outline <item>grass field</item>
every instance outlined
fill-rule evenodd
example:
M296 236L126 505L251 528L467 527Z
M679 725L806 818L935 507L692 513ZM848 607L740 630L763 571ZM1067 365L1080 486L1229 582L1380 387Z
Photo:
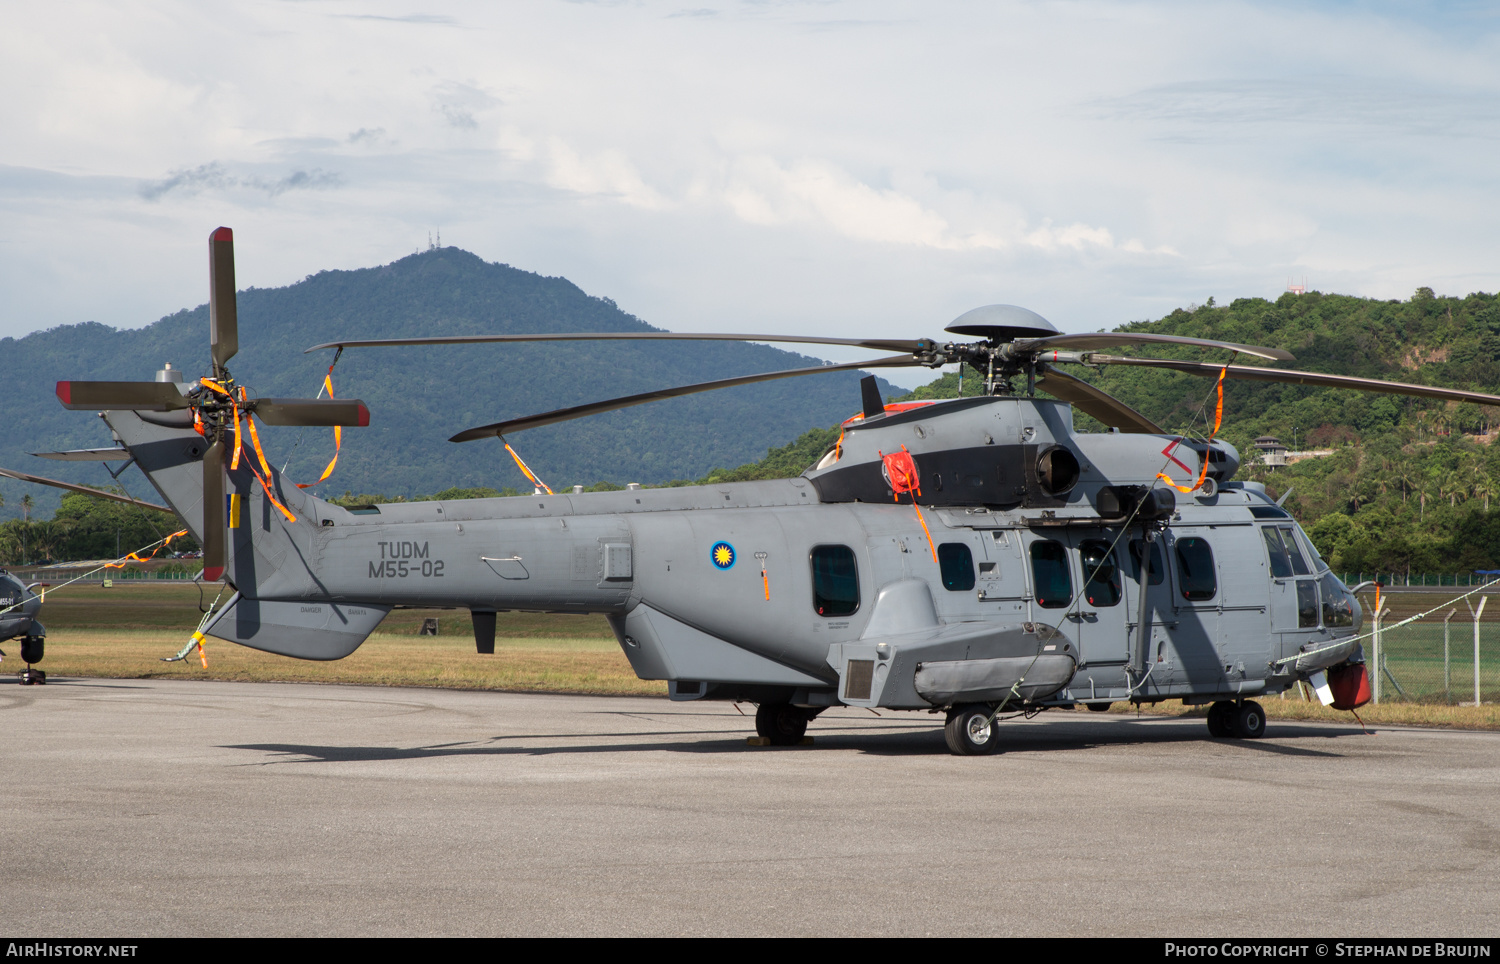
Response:
M192 584L76 586L49 597L41 614L49 633L42 668L55 677L166 678L307 682L611 695L666 696L666 683L636 678L603 617L526 613L499 613L495 655L476 654L468 612L460 610L393 610L376 633L349 658L331 662L310 662L263 653L211 638L206 645L207 669L194 654L177 663L160 661L183 647L198 622L200 593ZM1442 683L1442 626L1439 620L1390 633L1387 642L1387 666L1409 692L1427 696L1428 702L1385 702L1360 709L1360 716L1368 723L1500 729L1500 706L1457 706L1440 703ZM1472 623L1455 618L1451 630L1450 671L1455 700L1472 699ZM1271 719L1351 722L1351 716L1296 697L1295 691L1285 699L1270 697L1260 701ZM1486 700L1500 693L1500 626L1485 625L1482 661ZM1144 713L1199 716L1207 711L1173 702L1141 709ZM438 619L439 636L416 635L426 618ZM1116 712L1138 712L1126 704L1116 704ZM15 646L6 667L17 666Z
M181 662L161 662L184 646L199 620L199 605L213 601L213 591L202 594L193 584L163 584L99 586L78 584L47 599L41 616L48 629L44 667L50 675L121 678L196 678L247 681L286 681L628 695L666 695L666 683L637 679L603 617L524 613L498 613L496 655L476 654L469 614L462 610L395 610L352 656L333 662L311 662L264 653L212 638L205 644L208 665L205 669L195 653ZM416 635L427 618L438 619L438 636Z

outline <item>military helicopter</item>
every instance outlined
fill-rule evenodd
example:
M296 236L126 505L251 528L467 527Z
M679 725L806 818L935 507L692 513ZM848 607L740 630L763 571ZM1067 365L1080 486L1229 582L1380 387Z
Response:
M21 684L28 685L45 682L45 673L31 665L41 661L44 655L45 629L37 617L42 600L34 591L35 585L28 585L4 569L0 569L0 609L8 610L0 615L0 642L21 637L21 658L28 665L19 674ZM0 659L5 653L0 649Z
M255 424L368 425L369 413L358 400L256 399L236 384L226 366L237 350L231 232L221 227L210 236L212 373L194 385L153 382L59 382L56 391L65 408L101 411L115 437L203 545L206 578L224 577L237 591L201 630L209 636L297 658L331 661L351 654L394 606L469 608L479 653L493 653L497 611L604 613L637 675L667 682L670 699L752 701L759 738L777 746L803 742L809 722L833 705L945 713L945 738L953 753L979 756L999 749L999 714L1120 702L1210 704L1210 734L1251 739L1264 733L1265 714L1254 698L1308 680L1352 706L1368 683L1357 641L1362 609L1293 519L1257 483L1234 480L1241 456L1224 440L1180 437L1058 366L1147 365L1214 377L1352 388L1500 405L1500 396L1244 365L1117 356L1103 350L1129 345L1178 344L1290 362L1282 350L1146 333L1062 334L1035 312L1004 304L974 309L946 328L957 340L843 339L755 334L589 333L334 341L308 350L519 341L723 339L854 346L895 353L871 360L724 379L578 406L461 431L451 441L486 439L667 397L827 371L966 363L984 374L984 395L923 404L885 405L870 376L862 384L862 408L834 447L798 478L665 489L556 493L498 499L340 507L291 485L244 436ZM1108 433L1075 433L1073 407L1111 427Z

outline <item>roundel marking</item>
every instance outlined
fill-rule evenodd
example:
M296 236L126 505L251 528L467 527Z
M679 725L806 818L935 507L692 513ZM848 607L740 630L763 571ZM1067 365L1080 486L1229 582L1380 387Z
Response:
M719 541L710 549L710 560L714 566L720 570L728 570L733 566L737 558L737 554L733 546L725 541Z

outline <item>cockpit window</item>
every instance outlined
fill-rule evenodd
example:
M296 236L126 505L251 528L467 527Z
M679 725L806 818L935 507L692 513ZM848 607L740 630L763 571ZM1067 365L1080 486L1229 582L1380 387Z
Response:
M1271 574L1273 578L1289 578L1293 575L1291 561L1280 533L1275 527L1266 527L1261 530L1269 557Z
M1323 626L1331 628L1354 626L1354 601L1336 577L1331 572L1324 575L1319 581L1322 603Z
M1281 526L1280 529L1295 575L1311 575L1311 570L1300 549L1292 526Z

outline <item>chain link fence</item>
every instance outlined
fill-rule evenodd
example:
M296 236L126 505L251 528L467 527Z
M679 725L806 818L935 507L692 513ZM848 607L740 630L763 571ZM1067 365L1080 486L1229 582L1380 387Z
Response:
M1500 699L1500 598L1500 583L1494 589L1455 599L1469 590L1461 587L1444 591L1437 588L1382 591L1379 635L1363 640L1364 654L1377 700L1471 705ZM1365 613L1364 633L1376 629L1374 592L1361 592L1359 597ZM1410 624L1397 626L1402 620L1437 609Z

